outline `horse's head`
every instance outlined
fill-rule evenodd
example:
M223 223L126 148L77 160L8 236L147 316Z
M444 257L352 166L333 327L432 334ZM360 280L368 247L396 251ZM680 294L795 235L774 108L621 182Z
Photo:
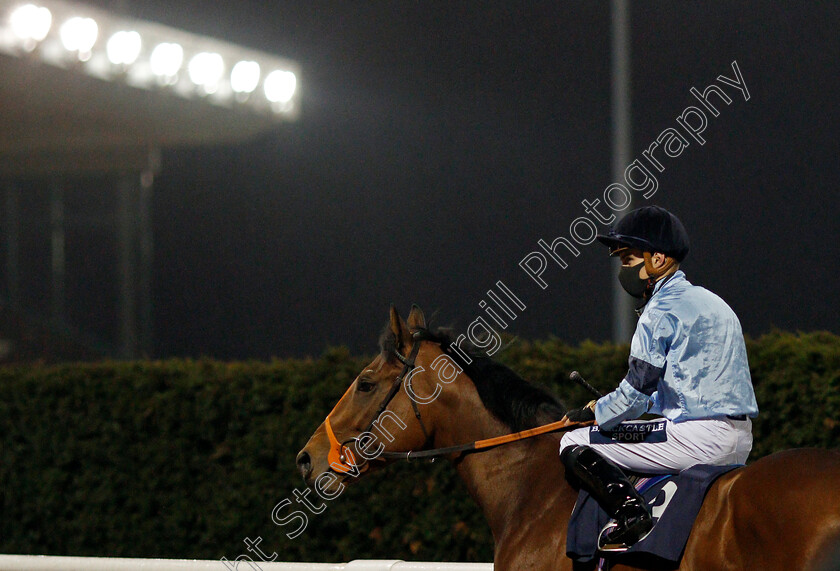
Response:
M440 346L427 330L423 313L417 306L413 306L406 323L392 307L380 354L362 370L298 455L297 465L307 485L329 492L335 491L342 481L354 479L385 464L382 455L386 450L390 452L418 451L431 446L434 437L435 407L426 406L442 395L444 387L460 373L460 367L444 354Z

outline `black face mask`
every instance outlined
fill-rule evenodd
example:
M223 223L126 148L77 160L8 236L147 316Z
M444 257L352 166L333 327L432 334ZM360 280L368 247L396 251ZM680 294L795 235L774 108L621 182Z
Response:
M632 266L622 266L619 272L618 279L623 288L627 293L636 298L642 298L648 287L648 279L639 277L640 270L644 267L644 261Z

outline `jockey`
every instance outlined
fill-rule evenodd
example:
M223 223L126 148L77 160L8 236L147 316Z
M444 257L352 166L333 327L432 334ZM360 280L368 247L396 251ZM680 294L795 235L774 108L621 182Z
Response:
M695 464L744 464L752 447L751 420L759 412L749 371L743 334L737 316L721 298L706 289L691 284L679 268L689 249L688 235L678 218L663 208L648 206L631 211L606 234L597 238L610 248L610 256L620 256L619 282L629 294L642 300L636 312L640 315L631 344L628 373L614 391L566 415L572 421L596 420L598 425L570 431L561 439L560 454L567 476L588 491L618 524L601 538L605 544L630 546L646 535L654 525L647 506L621 469L642 473L676 473ZM662 416L654 421L621 422L636 419L646 413Z

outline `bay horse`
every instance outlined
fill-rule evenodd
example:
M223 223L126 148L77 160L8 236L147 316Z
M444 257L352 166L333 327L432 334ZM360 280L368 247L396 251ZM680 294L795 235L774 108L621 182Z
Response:
M474 352L466 353L444 333L427 331L423 312L414 305L406 323L392 306L390 321L380 341L381 353L364 368L297 456L297 465L307 485L328 495L397 459L432 454L449 458L486 518L495 541L495 571L553 571L594 569L595 564L573 563L565 554L567 524L579 492L567 482L558 454L560 434L549 433L496 446L475 445L505 441L508 434L563 419L564 408L552 395L522 379L508 368ZM780 452L724 474L710 488L694 524L678 569L696 571L735 570L768 571L826 569L820 561L840 542L840 452L826 450L800 449ZM626 565L614 565L612 571L637 569Z

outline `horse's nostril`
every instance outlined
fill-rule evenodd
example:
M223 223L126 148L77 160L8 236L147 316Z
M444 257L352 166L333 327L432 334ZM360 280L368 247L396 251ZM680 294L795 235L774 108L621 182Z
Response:
M309 454L305 451L301 451L296 458L296 462L299 470L304 478L308 477L311 471L311 459Z

